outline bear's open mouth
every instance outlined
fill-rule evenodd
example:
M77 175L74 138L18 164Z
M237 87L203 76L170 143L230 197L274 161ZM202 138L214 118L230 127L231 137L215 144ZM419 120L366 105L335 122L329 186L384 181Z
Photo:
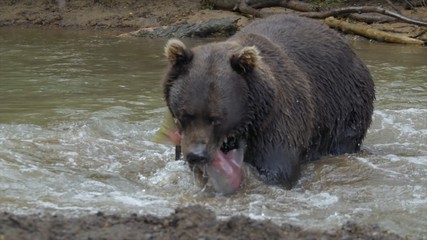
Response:
M223 143L222 145L215 155L211 162L202 166L202 171L206 173L209 181L212 185L216 191L225 194L229 194L235 192L240 186L242 182L242 176L243 178L242 169L245 147L246 145L244 140L238 140L234 137L228 137Z

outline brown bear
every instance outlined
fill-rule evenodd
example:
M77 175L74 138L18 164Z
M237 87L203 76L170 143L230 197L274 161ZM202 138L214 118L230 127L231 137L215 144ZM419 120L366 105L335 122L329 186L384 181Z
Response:
M326 26L309 19L293 16L278 15L264 19L255 21L227 40L198 46L190 49L179 40L173 39L167 43L165 50L170 65L163 81L165 101L179 128L183 155L191 166L204 166L216 160L218 168L230 175L235 173L221 164L231 158L243 158L245 162L254 166L266 182L280 185L290 188L300 175L300 164L323 156L357 152L371 122L373 110L374 83L367 67L356 55L351 48L337 33ZM243 154L232 153L235 155L227 154L234 149L239 150Z

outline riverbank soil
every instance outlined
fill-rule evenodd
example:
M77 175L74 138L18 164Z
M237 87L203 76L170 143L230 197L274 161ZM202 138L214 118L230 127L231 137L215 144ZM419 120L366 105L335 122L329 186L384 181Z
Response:
M152 27L175 24L184 21L190 16L201 9L201 5L198 0L146 0L142 1L132 0L71 0L43 0L39 1L25 0L0 0L0 26L33 26L56 27L74 28L117 29L137 29L143 27Z
M257 221L241 216L235 216L228 220L219 221L213 212L199 206L194 206L177 209L172 215L162 218L150 216L141 216L133 215L125 217L114 215L105 215L100 213L79 218L66 218L62 216L17 216L5 213L0 214L0 240L13 239L29 240L56 239L224 239L242 240L253 239L259 240L266 239L366 239L404 239L395 234L383 231L374 225L366 226L360 226L354 223L346 223L341 228L328 230L323 232L307 231L295 226L287 225L279 226L268 221Z
M233 19L239 19L238 26L245 26L252 18L232 11L214 9L204 0L146 0L142 1L134 0L45 0L36 1L30 0L0 0L0 26L50 27L96 29L112 29L124 32L145 28L153 28L163 26L168 26L183 23L200 23L208 20L229 17ZM427 22L427 10L426 1L421 0L413 1L391 1L392 5L384 0L363 1L351 0L319 1L312 0L313 6L326 10L334 8L356 6L376 6L398 11L405 16ZM427 27L422 27L398 21L384 22L369 24L374 28L393 33L401 33L427 42ZM275 7L261 9L265 13L293 13L293 10ZM409 2L420 5L412 9L406 9L405 5ZM376 16L385 16L372 13Z
M188 208L177 209L175 213L167 217L142 216L132 215L128 216L106 215L101 213L75 218L51 215L34 215L20 216L8 213L0 213L0 240L13 239L402 239L399 235L379 229L376 225L361 225L354 223L348 223L339 228L332 228L328 230L310 231L291 225L277 225L269 221L256 221L239 215L227 220L218 220L213 212L198 206L186 207ZM112 29L124 32L141 28L153 27L184 23L199 22L209 19L229 16L241 18L239 24L244 25L251 19L234 12L208 9L202 9L202 5L199 0L146 0L142 1L132 0L75 0L71 1L59 0L0 0L0 26L7 27L31 27L93 29ZM400 6L404 15L427 20L427 11L425 7L415 10L405 10ZM366 3L385 4L385 1L353 1L350 5L357 2L359 6ZM381 25L401 31L409 26L399 23L401 27L394 27L390 25ZM273 11L284 11L279 9L269 9Z

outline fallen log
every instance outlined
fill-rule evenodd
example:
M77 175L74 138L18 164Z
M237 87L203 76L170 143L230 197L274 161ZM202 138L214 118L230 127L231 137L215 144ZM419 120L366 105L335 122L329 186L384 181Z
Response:
M304 12L318 11L319 9L307 3L301 2L302 1L290 0L240 0L247 2L248 5L253 8L258 9L270 7L282 7L290 9L297 11Z
M362 14L356 13L352 13L354 14L349 14L348 17L349 19L370 24L375 23L386 23L395 22L398 20L392 17L386 16L385 16L375 13L360 13Z
M236 11L241 13L244 15L251 15L257 17L263 17L260 13L259 11L252 7L251 7L247 4L247 0L203 0L201 1L202 5L210 7L210 8L219 9L231 11Z
M412 19L408 17L402 15L388 10L380 7L370 6L363 6L359 7L350 7L335 9L329 11L319 12L310 12L298 14L305 17L306 17L323 19L328 17L344 15L354 13L370 13L374 12L393 17L407 23L423 26L427 27L427 22L421 21L416 19Z
M287 8L298 11L303 12L318 11L318 9L313 7L309 4L302 2L294 0L202 0L202 4L210 6L214 8L232 11L236 11L246 15L251 15L257 17L264 17L264 15L260 13L259 9L270 7L280 7Z
M119 35L119 36L126 37L130 36L133 37L162 38L170 38L197 37L202 38L206 37L225 36L230 36L236 32L238 28L237 23L238 19L226 18L220 19L213 19L197 24L192 23L158 27L150 28L143 28L132 32Z
M427 45L427 42L417 39L411 38L401 34L391 33L382 31L371 27L367 25L355 24L350 23L343 20L339 20L333 17L329 17L325 19L325 23L329 26L340 30L344 32L351 32L364 37L381 41L392 43L410 44L423 45Z
M324 19L331 16L339 16L359 13L357 14L366 13L376 13L392 17L411 24L427 27L427 22L407 17L399 13L391 11L381 7L371 6L363 6L347 7L329 10L330 11L321 11L309 4L295 0L228 0L230 1L222 0L203 0L207 3L219 8L232 11L238 11L245 14L249 14L258 17L264 16L256 9L260 9L270 7L281 7L291 9L300 12L298 15L311 18Z

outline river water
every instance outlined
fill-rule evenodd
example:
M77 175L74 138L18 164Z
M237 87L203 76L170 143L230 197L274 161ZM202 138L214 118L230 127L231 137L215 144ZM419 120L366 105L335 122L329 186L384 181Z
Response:
M365 140L363 153L324 158L304 166L301 181L291 190L264 185L248 167L243 189L229 197L216 195L195 184L194 177L184 161L175 161L172 147L154 143L149 140L158 128L166 109L162 99L160 80L166 66L163 54L164 40L135 39L116 38L113 34L98 32L22 29L2 28L0 32L0 210L19 214L42 213L57 213L73 216L97 212L127 214L135 212L141 214L169 215L176 207L199 204L215 211L220 218L240 214L256 219L270 219L277 223L290 223L317 229L337 227L350 219L360 223L378 223L381 227L411 238L427 237L427 48L423 47L356 42L352 45L370 69L375 79L377 95L372 125ZM187 40L188 44L198 44L196 40Z

